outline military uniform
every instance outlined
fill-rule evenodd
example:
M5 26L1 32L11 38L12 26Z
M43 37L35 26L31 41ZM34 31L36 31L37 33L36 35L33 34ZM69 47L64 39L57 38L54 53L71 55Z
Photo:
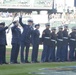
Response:
M70 61L74 61L74 54L76 46L76 27L74 27L73 26L72 31L69 35L69 49L70 47L69 55L69 59Z
M21 35L21 62L24 63L24 62L28 63L28 57L29 49L31 40L31 36L30 38L32 31L32 29L30 25L23 24L22 21L22 17L20 17L19 20L20 25L23 27L23 31ZM24 59L24 49L26 46L25 57ZM31 22L31 20L28 21Z
M63 52L62 54L63 41L63 30L62 32L63 27L61 26L59 26L59 30L57 34L57 48L56 57L56 61L62 61L62 56Z
M35 27L36 28L33 32L33 37L32 35L33 40L32 45L33 45L32 54L32 62L38 62L37 58L38 56L39 43L40 39L39 40L40 33L38 29L37 30L37 26L41 26L38 24L36 24Z
M63 46L62 50L63 48L62 53L62 61L67 61L68 59L67 60L68 52L68 31L67 30L68 26L66 25L64 25L63 36Z
M42 36L43 48L41 60L41 62L48 62L49 60L49 56L50 48L50 44L51 34L50 36L51 32L48 27L48 30L47 28L43 31ZM46 26L51 26L48 24L46 24Z
M56 32L55 34L56 28L54 27L50 28L52 29L51 36L51 45L50 43L51 46L49 54L49 61L53 61L54 63L55 59L55 54L56 50L55 52L56 46L56 41L57 37Z
M20 46L20 42L21 34L20 27L19 29L17 23L16 25L17 21L15 21L13 22L14 26L11 28L12 32L12 43L11 41L12 46L11 55L10 62L13 63L19 63L17 61L19 50Z
M0 22L0 26L4 26L2 27L0 27L0 64L6 64L6 44L7 46L6 38L6 34L5 30L9 28L8 27L4 27L5 25L5 23L3 21L1 24Z

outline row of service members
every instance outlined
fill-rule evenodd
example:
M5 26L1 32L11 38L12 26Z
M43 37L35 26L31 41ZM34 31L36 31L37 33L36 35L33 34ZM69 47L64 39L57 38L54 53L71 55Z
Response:
M70 50L69 54L69 58L71 61L74 60L75 45L76 39L76 27L74 27L72 28L72 32L70 33L69 38L68 38L68 33L67 28L69 27L65 26L64 27L64 32L63 29L60 25L58 33L56 35L55 31L56 33L56 28L52 28L52 32L50 32L49 27L50 29L50 25L48 24L46 24L46 28L43 32L42 37L43 46L43 50L41 58L41 62L56 61L67 61L68 43L68 39L69 39L69 46ZM30 43L31 42L33 46L31 60L33 62L38 62L37 58L38 56L39 40L39 36L40 34L39 29L38 31L40 25L38 24L35 25L35 29L36 27L35 31L32 26L33 25L33 21L32 20L28 20L28 25L22 23L22 17L19 18L19 23L16 21L12 23L15 25L11 28L12 32L12 45L11 54L10 63L18 63L17 60L18 55L20 46L21 46L20 55L21 64L22 63L29 63L28 58ZM0 23L0 63L3 64L3 63L7 64L6 61L5 57L6 55L5 56L6 50L6 37L5 30L9 28L8 27L4 27L5 25L5 23ZM23 30L22 35L20 29L18 28L18 24L19 24L20 22L20 24L23 28ZM55 51L56 45L57 43L57 51ZM26 47L25 54L24 52L24 48ZM56 52L56 56L55 54Z
M18 63L17 60L19 52L20 47L21 45L20 56L21 63L29 63L28 58L29 51L30 43L31 42L33 46L32 53L32 59L31 57L33 63L34 62L39 62L37 60L39 43L39 37L40 33L38 29L39 29L40 25L38 24L35 25L35 31L34 29L32 25L33 25L33 21L32 20L28 20L28 25L22 23L22 17L20 17L19 20L19 22L18 21L14 21L13 24L14 25L11 29L12 33L12 43L11 41L12 46L11 53L10 61L11 65L13 63ZM0 64L8 64L6 61L6 44L7 46L6 37L6 32L5 31L9 28L7 27L9 26L5 27L5 23L3 22L1 23L0 24ZM21 23L19 24L23 27L23 31L21 35L21 31L19 27L18 28L19 23ZM26 47L25 54L24 52L25 46Z
M68 43L69 43L69 48L70 48L70 51L69 51L69 59L70 61L73 61L75 57L74 57L74 52L75 52L75 43L74 42L76 42L76 39L75 38L76 38L75 33L76 32L76 27L74 27L72 28L72 32L68 35L68 31L67 30L68 30L68 26L66 25L64 26L64 30L63 29L62 26L59 27L59 30L56 35L56 28L54 27L52 28L52 32L50 32L49 28L50 28L50 25L49 24L46 24L46 29L43 31L43 34L42 34L42 42L43 42L43 52L42 52L41 62L48 62L48 61L67 61L68 60ZM28 20L28 25L26 25L22 23L22 18L19 19L19 22L24 29L24 30L22 34L20 34L20 36L17 36L18 35L18 33L16 34L16 32L14 32L15 30L13 30L13 29L15 29L14 27L16 26L12 27L12 35L13 35L13 37L16 37L17 36L17 37L20 37L21 36L21 41L20 38L19 39L20 40L20 45L21 45L21 52L20 53L21 53L21 62L24 63L26 62L26 63L29 63L29 61L28 61L28 54L29 54L30 41L31 41L33 48L32 50L32 56L31 56L31 60L32 62L38 62L37 57L38 57L39 41L41 40L39 38L40 33L38 29L39 29L40 26L39 24L37 24L35 26L36 29L34 30L32 26L33 25L33 21L32 20ZM12 38L13 41L12 41L12 48L14 49L10 51L13 51L13 52L11 52L12 54L11 54L12 59L14 57L16 58L16 60L13 61L11 60L11 62L17 63L17 56L18 56L18 52L19 52L19 46L17 46L15 45L15 42L14 41L16 41L18 38L14 40L14 38ZM25 51L25 55L24 55L24 49L26 45L26 51ZM57 46L57 52L56 52L55 48L56 49L56 46ZM17 51L18 48L18 52L17 53L15 51ZM16 31L18 31L17 28ZM14 46L16 46L15 48ZM17 47L17 49L15 49ZM13 52L15 52L14 54ZM27 28L27 27L29 27ZM25 34L27 34L25 35ZM32 36L30 37L30 36ZM58 42L56 43L56 42ZM13 45L14 44L14 46ZM57 53L55 54L55 53ZM26 33L25 32L26 32ZM32 40L32 41L31 41ZM18 42L19 42L19 41ZM73 52L72 52L73 51ZM16 53L16 54L15 53ZM14 55L15 54L15 55ZM13 55L13 56L12 55ZM16 56L15 56L16 55ZM25 56L25 57L24 57Z
M49 29L50 27L49 23L46 27L46 28L43 32L42 36L43 48L41 60L41 62L51 62L51 61L55 62L56 60L58 62L69 61L67 60L72 61L76 60L76 50L75 52L76 46L76 27L72 27L72 31L69 35L68 32L68 25L64 25L64 31L62 26L59 26L58 32L56 34L56 28L54 27L50 30L52 30L52 33ZM69 52L68 49L68 44L69 46Z

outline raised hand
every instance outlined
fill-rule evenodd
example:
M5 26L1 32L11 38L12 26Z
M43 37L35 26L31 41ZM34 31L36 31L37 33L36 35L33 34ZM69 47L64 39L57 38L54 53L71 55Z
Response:
M24 15L23 14L22 10L20 13L20 16Z
M13 22L15 17L17 16L17 12L15 12L14 14L13 12L13 17L12 22Z
M10 27L11 26L14 20L17 15L17 13L13 13L13 17L11 23L7 26Z

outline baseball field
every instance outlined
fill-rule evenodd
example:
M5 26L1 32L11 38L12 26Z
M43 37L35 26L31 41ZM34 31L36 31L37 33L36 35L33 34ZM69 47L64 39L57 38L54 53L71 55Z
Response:
M40 72L43 70L39 70L45 68L50 68L61 67L72 66L76 66L76 62L51 62L49 63L32 63L18 64L11 64L5 65L7 64L0 65L0 75L45 75L47 74L42 73L40 74L36 74L36 72ZM10 59L10 56L11 48L7 48L7 50L6 55L7 53L6 57L8 57L6 59L8 63ZM42 49L40 49L39 52L38 60L40 61ZM33 50L30 49L29 57L29 61L32 61L30 60L31 58L31 51ZM20 60L20 55L18 58L18 61L20 61L19 58ZM53 74L49 74L47 75L52 75ZM63 75L65 74L60 74Z

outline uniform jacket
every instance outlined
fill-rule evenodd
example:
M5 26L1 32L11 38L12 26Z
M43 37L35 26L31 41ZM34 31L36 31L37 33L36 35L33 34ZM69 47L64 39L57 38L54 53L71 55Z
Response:
M65 30L63 32L63 42L64 46L66 44L68 44L68 32L69 31Z
M23 31L21 37L21 42L25 42L30 43L31 39L31 36L32 30L30 26L22 23L22 18L20 16L19 21L20 25L23 27Z
M57 35L53 32L51 34L51 46L56 46Z
M39 44L40 40L39 38L40 34L39 30L35 29L33 32L33 38L32 36L33 40L33 44Z
M6 39L6 33L5 30L9 27L3 27L5 28L0 27L0 45L6 45L7 44Z
M21 33L20 29L16 26L15 25L11 28L12 32L12 42L10 43L15 44L13 43L17 44L20 44Z
M71 32L69 35L69 44L72 46L76 46L76 32Z
M51 38L51 33L49 29L45 29L43 32L42 36L42 40L43 44L48 45L50 45L51 41L50 42Z
M63 31L59 31L57 34L57 45L63 45Z
M61 41L62 39L63 42L63 32L61 31L60 30L57 34L57 41ZM60 38L61 40L59 40Z

